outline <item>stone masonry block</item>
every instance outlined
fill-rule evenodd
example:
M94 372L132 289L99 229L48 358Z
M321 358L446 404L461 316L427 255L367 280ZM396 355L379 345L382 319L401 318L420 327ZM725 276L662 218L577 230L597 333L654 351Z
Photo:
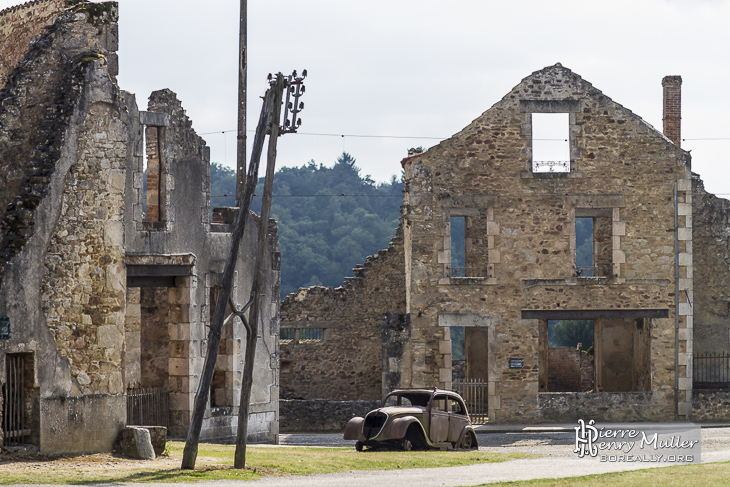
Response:
M692 358L693 354L691 353L681 352L679 353L678 354L678 363L680 366L682 365L686 366L691 364L692 362Z
M614 250L613 253L613 260L614 264L620 264L625 263L625 252L621 250Z
M680 227L678 230L678 236L679 240L686 241L691 241L692 237L692 229L690 228L684 228Z
M687 316L692 314L692 309L689 303L679 303L679 315L682 316Z
M678 380L678 384L679 390L691 390L692 388L692 378L690 377L680 377Z
M679 281L679 289L682 290L692 290L693 286L693 281L692 279L684 278L680 278Z
M625 228L625 222L615 221L612 223L613 229L613 235L620 236L625 236L626 229Z
M496 236L500 234L500 227L499 223L487 221L487 235L492 236Z
M678 405L678 412L680 416L690 417L692 412L692 403L690 402L679 402Z
M687 216L692 214L692 205L688 203L679 203L678 206L678 214L681 216Z
M688 253L679 253L679 265L682 266L692 265L692 254Z
M439 343L439 353L442 354L451 354L452 348L451 350L452 344L451 340L440 340Z
M446 250L444 250L438 252L437 262L440 264L446 264L450 263L450 251Z
M691 179L679 179L678 182L678 191L688 191L688 192L692 190L691 183Z
M440 368L439 371L439 381L442 382L450 382L452 379L452 372L451 368Z
M490 249L488 252L488 262L492 264L496 264L501 263L501 254L499 250L494 249Z

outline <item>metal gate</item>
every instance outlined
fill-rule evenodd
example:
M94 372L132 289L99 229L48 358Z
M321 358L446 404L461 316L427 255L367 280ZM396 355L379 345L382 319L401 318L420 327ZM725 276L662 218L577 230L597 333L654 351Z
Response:
M488 420L488 382L482 379L467 379L460 381L453 381L452 384L453 389L460 394L465 401L470 418L473 424L486 424Z
M2 427L4 438L4 446L16 446L25 444L25 439L30 436L31 432L30 428L26 428L27 423L25 403L25 378L26 356L21 354L8 354L6 358L6 380L3 391Z
M139 426L168 426L169 410L169 393L158 387L159 388L128 388L127 393L127 424Z

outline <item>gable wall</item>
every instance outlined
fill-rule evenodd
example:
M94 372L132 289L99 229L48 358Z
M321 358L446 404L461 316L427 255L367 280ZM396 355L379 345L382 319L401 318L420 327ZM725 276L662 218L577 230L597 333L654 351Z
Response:
M522 319L522 310L663 308L670 316L651 321L651 391L648 405L631 407L622 413L625 419L674 418L674 378L674 231L673 186L679 180L681 282L691 297L691 201L688 156L628 110L614 102L572 72L558 65L534 73L463 131L406 164L405 249L411 323L410 362L402 366L403 387L451 386L450 326L466 321L483 327L490 345L482 352L489 368L489 422L552 420L536 403L540 389L540 330L546 324L536 319ZM544 101L573 107L570 117L572 169L569 175L534 175L530 169L531 151L530 113ZM606 212L612 236L610 273L601 279L574 276L575 209L600 209ZM450 215L466 215L483 225L482 239L472 241L472 251L488 255L487 263L479 279L450 278ZM691 384L684 364L680 370L682 411L688 415ZM691 327L691 309L682 298L680 328ZM595 404L584 406L596 419L607 417L597 394ZM680 348L682 364L688 362L688 335L685 331ZM506 367L512 356L525 359L521 370Z

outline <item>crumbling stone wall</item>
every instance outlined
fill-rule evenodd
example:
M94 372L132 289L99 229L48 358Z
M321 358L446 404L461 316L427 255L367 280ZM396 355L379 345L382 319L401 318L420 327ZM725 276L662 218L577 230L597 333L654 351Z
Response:
M67 0L37 0L8 8L0 11L0 89L5 85L5 79L24 57L28 51L29 44L36 37L44 32L44 28L52 23L54 18L66 8Z
M0 342L0 377L4 377L4 354L21 352L33 354L39 406L34 416L34 442L44 452L96 451L109 448L126 416L121 369L124 313L123 220L124 169L127 155L125 113L110 64L116 49L116 2L91 6L84 4L62 12L48 30L33 42L23 61L8 77L0 95L4 102L0 110L0 171L8 182L0 192L3 211L0 224L0 315L9 317L14 329L10 339ZM103 410L93 413L94 403L84 399L94 394L105 394ZM66 414L49 413L56 404L69 408ZM97 432L85 435L92 423Z
M286 297L281 304L281 328L324 328L324 339L317 341L281 341L281 397L289 399L328 399L339 400L382 399L382 369L381 316L386 313L403 313L405 306L403 235L400 227L387 249L367 258L365 264L354 269L354 277L346 279L342 287L334 288L315 287L303 289Z
M699 354L726 352L730 351L730 202L705 191L703 182L697 175L693 175L692 183L693 199L692 209L694 229L693 233L695 298L693 305L694 311L694 353Z
M548 350L548 391L553 392L584 392L592 390L594 385L594 369L593 358L584 352L573 347L550 347Z
M679 417L688 418L691 410L692 245L692 202L689 155L624 107L615 102L574 73L558 64L529 75L501 100L455 136L406 161L404 224L408 301L412 332L402 371L402 385L416 387L438 385L450 388L452 373L449 327L463 320L485 328L489 344L483 361L488 368L490 422L524 422L545 420L539 390L547 343L543 338L548 319L597 319L599 310L607 310L606 318L642 320L644 308L660 310L647 321L651 362L651 390L621 406L626 420L644 415L654 420L674 419L674 318L679 315ZM532 113L567 113L570 144L569 173L534 173L532 166ZM451 274L450 218L455 216L486 220L486 235L480 251L488 255L487 276L455 277ZM594 249L597 259L610 257L610 263L600 263L599 276L580 276L575 272L576 218L591 217L610 227L611 239L595 237L596 243L612 246ZM674 214L673 196L675 181L678 186L679 229L679 307L675 306L674 253ZM600 401L581 400L585 415L598 420L608 416Z

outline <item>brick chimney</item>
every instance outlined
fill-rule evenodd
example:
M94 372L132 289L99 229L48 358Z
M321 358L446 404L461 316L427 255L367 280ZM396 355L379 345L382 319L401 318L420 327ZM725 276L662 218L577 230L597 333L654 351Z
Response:
M681 146L681 87L682 81L681 76L665 76L662 81L663 91L663 134L678 146Z

